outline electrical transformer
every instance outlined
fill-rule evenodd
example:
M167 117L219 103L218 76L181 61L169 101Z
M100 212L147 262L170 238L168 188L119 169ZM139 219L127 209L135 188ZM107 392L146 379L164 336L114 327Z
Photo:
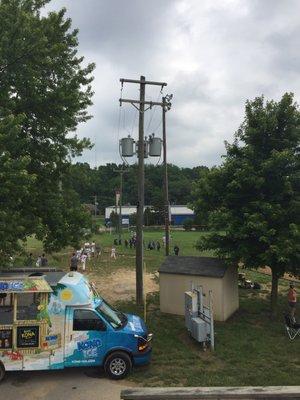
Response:
M132 157L134 154L134 139L129 136L125 138L122 138L120 141L121 153L122 157Z
M149 141L149 155L155 157L159 157L161 156L162 144L162 140L159 138L152 136L150 136Z

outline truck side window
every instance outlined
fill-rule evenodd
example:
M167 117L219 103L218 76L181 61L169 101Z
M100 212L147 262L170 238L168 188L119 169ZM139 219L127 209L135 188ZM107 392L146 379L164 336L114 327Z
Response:
M13 309L12 294L2 293L0 293L0 325L9 325L13 323ZM1 338L0 341L0 348L2 348L1 345ZM0 332L0 338L1 336L1 330Z
M106 330L106 326L104 322L92 311L91 310L77 309L78 310L74 310L73 325L73 331L84 331L91 330L104 331Z
M40 302L38 293L21 293L16 296L18 296L17 311L17 320L36 320L37 318L38 310L38 306Z

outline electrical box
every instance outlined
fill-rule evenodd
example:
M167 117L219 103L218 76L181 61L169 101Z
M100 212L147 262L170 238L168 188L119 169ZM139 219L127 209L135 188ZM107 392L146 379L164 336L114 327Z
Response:
M191 328L192 326L191 333L192 337L199 342L205 342L207 339L207 333L206 322L202 319L198 317L194 318L192 318L191 323Z
M134 139L129 136L126 138L122 138L120 141L121 153L122 157L132 157L134 154Z
M191 332L192 328L191 326L191 322L192 318L197 316L198 311L197 294L196 292L188 291L189 292L185 292L185 325L187 329Z
M211 350L214 350L214 323L213 319L212 296L212 291L209 291L208 306L204 305L204 294L202 286L196 287L194 285L191 281L191 290L184 293L185 299L185 325L191 336L197 341L201 343L209 343Z
M162 140L159 138L152 136L151 136L149 140L149 155L155 157L159 157L161 156L162 144Z

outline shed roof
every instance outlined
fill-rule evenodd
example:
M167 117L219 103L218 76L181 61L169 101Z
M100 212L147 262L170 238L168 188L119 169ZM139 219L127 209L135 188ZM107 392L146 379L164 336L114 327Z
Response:
M174 274L185 275L193 275L210 277L217 278L223 278L228 267L223 261L217 258L208 257L186 256L168 256L162 264L159 270L160 273Z

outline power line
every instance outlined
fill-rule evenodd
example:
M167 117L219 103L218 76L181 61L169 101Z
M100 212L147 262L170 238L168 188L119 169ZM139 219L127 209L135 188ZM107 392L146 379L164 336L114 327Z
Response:
M147 126L146 130L149 134L149 129L154 116L157 108L157 106L154 106L153 112L151 114L148 125ZM158 101L160 96L163 92L163 88L162 87L158 94L156 101L157 104Z

